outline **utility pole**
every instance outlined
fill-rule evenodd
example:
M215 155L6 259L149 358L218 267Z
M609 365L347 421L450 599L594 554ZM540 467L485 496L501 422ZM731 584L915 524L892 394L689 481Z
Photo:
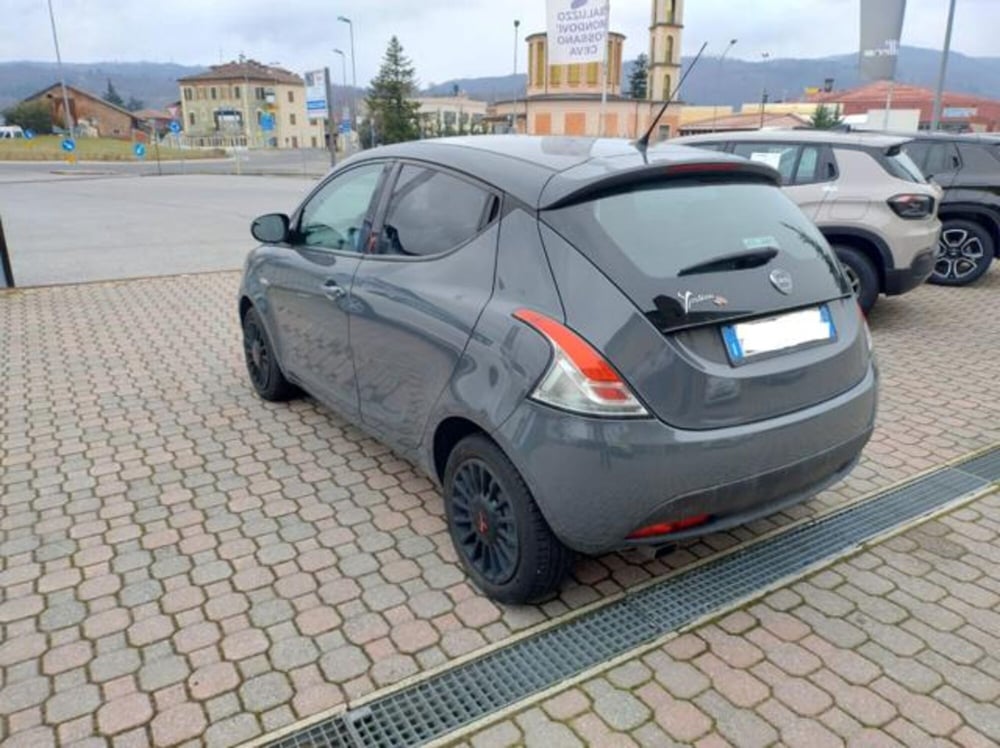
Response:
M760 113L760 129L763 129L765 122L765 108L768 100L767 85L767 79L766 62L770 56L770 52L761 52L762 62L762 89Z
M348 94L346 72L346 57L344 52L339 49L333 49L332 51L340 56L342 61L342 77L344 94L345 98ZM348 147L345 142L345 154L348 154ZM343 116L343 110L340 115ZM339 131L339 123L338 125L338 133Z
M336 145L332 91L331 81L329 67L325 65L324 69L325 87L327 103L327 120L328 124L327 128L329 141L329 147L331 159L331 166L336 166Z
M734 38L732 38L720 57L718 63L718 80L721 81L722 77L722 65L725 58L728 53L738 40ZM713 108L712 132L716 132L716 125L718 106L717 101Z
M931 129L933 131L939 129L942 105L942 100L951 41L956 4L956 0L950 0L949 12L947 21L945 38L938 79L933 106Z
M59 73L67 133L67 137L73 137L73 119L70 110L64 72L63 70L57 32L52 4L52 0L48 0L48 7L53 38Z
M511 118L512 126L514 133L517 134L517 118L518 98L516 78L518 67L517 61L518 41L518 31L520 23L519 19L514 19L513 23L514 31L513 62L513 69L515 92Z

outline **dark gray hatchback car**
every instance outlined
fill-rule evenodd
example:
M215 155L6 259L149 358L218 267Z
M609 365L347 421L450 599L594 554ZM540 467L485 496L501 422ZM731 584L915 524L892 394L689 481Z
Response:
M263 244L248 256L239 302L249 377L262 398L279 401L305 390L420 465L442 488L453 544L475 584L505 603L538 600L558 588L576 551L593 554L635 545L660 545L733 526L806 499L849 472L871 433L876 406L876 375L868 331L839 264L818 231L778 187L778 174L766 165L691 148L664 146L642 152L626 141L514 136L486 136L410 143L370 150L342 163L313 191L291 217L275 213L255 220L251 233Z

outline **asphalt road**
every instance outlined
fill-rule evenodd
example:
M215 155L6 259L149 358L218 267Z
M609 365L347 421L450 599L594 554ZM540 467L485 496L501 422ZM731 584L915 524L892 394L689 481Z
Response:
M0 218L3 222L15 282L19 287L234 269L240 268L247 252L254 244L248 225L258 215L269 212L291 212L316 182L316 178L266 176L180 175L149 178L133 175L88 175L83 168L69 176L31 169L13 170L7 164L0 179Z
M331 167L329 151L318 149L279 150L256 150L240 152L237 157L188 161L163 161L157 164L152 148L145 159L121 162L84 162L73 164L64 161L34 162L0 162L0 183L57 175L62 176L127 175L137 176L202 174L249 175L322 176Z

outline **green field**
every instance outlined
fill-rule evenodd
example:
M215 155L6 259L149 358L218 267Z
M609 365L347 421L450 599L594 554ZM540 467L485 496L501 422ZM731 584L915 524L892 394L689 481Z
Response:
M20 139L14 140L0 140L0 160L11 161L68 161L72 155L79 161L139 161L133 151L133 142L107 138L76 138L76 151L71 154L61 149L61 136L52 136L39 136L31 140ZM224 151L217 149L197 149L183 150L160 146L159 151L159 158L163 160L189 160L226 157ZM157 157L155 145L147 145L146 161L155 161Z

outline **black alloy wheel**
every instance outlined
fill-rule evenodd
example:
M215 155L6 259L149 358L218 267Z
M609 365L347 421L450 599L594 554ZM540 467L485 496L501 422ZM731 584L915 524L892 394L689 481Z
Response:
M502 603L520 604L537 602L552 597L572 567L574 555L554 534L517 469L496 443L484 434L473 434L462 439L451 451L443 479L444 499L449 529L459 559L473 583L488 596Z
M248 376L256 392L264 399L270 401L285 401L298 395L298 389L285 378L275 357L265 329L255 309L249 308L243 316L243 345Z
M455 531L463 556L490 584L501 585L509 581L516 571L519 554L519 547L513 507L500 483L485 463L477 459L469 459L460 466L454 475L452 500Z

